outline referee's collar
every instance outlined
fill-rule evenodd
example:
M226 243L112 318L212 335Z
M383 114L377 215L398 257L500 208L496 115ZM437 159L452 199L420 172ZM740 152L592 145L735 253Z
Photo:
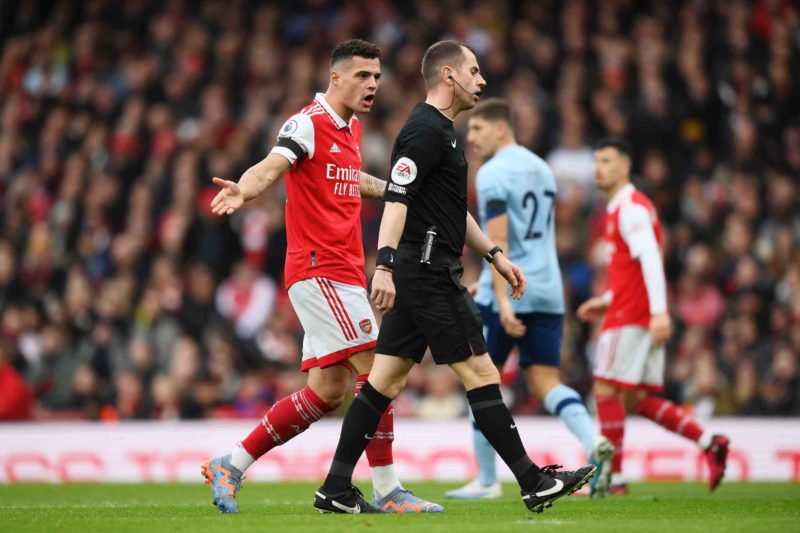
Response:
M454 119L448 116L441 110L435 106L427 102L422 102L425 104L429 106L434 109L449 121L454 124Z
M349 122L345 122L343 118L335 112L325 98L324 93L316 93L315 98L317 101L327 113L338 129L341 129L345 127L351 127L353 119L355 115L351 118Z

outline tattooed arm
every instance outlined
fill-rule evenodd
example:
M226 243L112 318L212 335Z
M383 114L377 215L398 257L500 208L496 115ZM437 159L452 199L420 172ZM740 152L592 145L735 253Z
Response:
M287 171L291 168L291 162L283 155L276 153L270 153L267 157L244 172L238 183L215 177L211 181L221 189L212 201L211 205L213 213L219 215L230 215L240 208L245 202L259 195L270 186Z
M360 192L362 198L377 199L382 199L383 197L387 182L362 171L360 173Z

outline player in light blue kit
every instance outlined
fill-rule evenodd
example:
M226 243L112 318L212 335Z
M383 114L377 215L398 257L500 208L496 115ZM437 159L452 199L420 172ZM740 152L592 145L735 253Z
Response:
M491 240L504 249L508 258L523 269L529 286L521 300L511 300L506 282L485 266L481 274L475 299L481 311L489 354L497 366L502 367L514 346L519 346L520 360L529 390L543 402L548 411L559 416L584 447L592 462L599 467L591 485L592 497L605 497L607 490L602 472L610 468L614 449L610 441L597 432L579 394L560 380L560 350L563 332L564 302L562 282L556 249L554 219L556 184L552 171L542 159L515 141L508 103L495 97L478 104L472 112L468 126L468 143L486 161L477 172L477 189L481 223ZM465 486L447 493L446 497L464 499L495 498L501 496L501 487L497 479L494 449L475 426L474 443L480 477Z

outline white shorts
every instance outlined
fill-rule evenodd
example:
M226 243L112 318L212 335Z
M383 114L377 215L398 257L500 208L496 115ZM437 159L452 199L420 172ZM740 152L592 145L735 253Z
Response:
M334 365L348 358L355 353L375 347L378 334L378 327L364 288L334 281L324 278L311 278L295 282L288 290L290 300L304 330L303 351L301 370L306 371L313 367L323 368Z
M639 326L624 326L619 328L609 329L602 332L598 341L593 375L596 380L605 382L623 389L644 389L654 392L662 391L665 360L665 346L656 347L652 345L649 330Z

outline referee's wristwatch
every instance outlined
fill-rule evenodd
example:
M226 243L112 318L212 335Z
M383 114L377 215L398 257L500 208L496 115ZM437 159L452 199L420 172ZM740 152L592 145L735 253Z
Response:
M495 246L489 251L484 255L484 257L488 263L492 263L494 259L494 256L498 253L503 253L503 251L499 246Z

